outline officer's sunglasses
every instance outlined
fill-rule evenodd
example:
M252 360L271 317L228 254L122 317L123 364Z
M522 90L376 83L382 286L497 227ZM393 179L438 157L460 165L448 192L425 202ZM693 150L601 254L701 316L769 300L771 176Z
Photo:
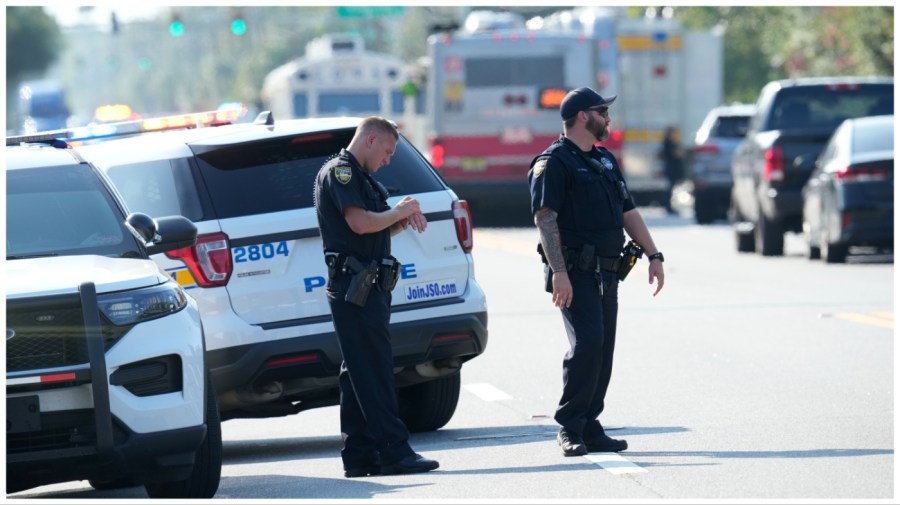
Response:
M607 118L609 117L608 108L609 107L592 107L585 110L597 112L598 113L603 117Z

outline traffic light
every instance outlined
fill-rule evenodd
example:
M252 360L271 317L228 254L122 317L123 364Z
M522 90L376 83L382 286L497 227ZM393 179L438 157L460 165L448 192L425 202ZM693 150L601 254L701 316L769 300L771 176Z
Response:
M178 14L173 14L170 19L169 32L172 37L180 37L184 35L185 29L184 24Z
M247 26L242 13L241 9L232 9L232 16L230 25L230 29L233 34L237 36L241 36L245 34L247 30Z

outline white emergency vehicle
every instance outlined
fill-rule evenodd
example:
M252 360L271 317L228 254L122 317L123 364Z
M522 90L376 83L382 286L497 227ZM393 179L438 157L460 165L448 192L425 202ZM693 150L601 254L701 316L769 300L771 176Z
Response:
M396 121L403 132L409 137L423 128L424 99L410 81L409 65L395 55L367 50L363 39L358 34L336 33L318 37L307 44L304 55L274 69L264 79L261 94L264 109L272 112L279 119L338 116L361 116L378 115ZM424 139L410 138L414 145L421 145Z

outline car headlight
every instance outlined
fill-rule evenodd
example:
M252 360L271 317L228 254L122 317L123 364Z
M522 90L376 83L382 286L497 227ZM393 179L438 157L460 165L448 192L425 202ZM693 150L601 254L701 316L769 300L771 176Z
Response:
M119 326L132 325L178 312L187 305L187 298L181 286L173 282L167 282L157 286L136 290L98 295L98 303L100 310L112 324Z

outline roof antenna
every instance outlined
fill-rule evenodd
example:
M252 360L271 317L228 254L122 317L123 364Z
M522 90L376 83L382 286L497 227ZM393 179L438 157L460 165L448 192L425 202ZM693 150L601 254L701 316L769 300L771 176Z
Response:
M271 111L264 111L259 113L257 117L254 121L253 124L270 126L274 125L274 119L273 115Z

